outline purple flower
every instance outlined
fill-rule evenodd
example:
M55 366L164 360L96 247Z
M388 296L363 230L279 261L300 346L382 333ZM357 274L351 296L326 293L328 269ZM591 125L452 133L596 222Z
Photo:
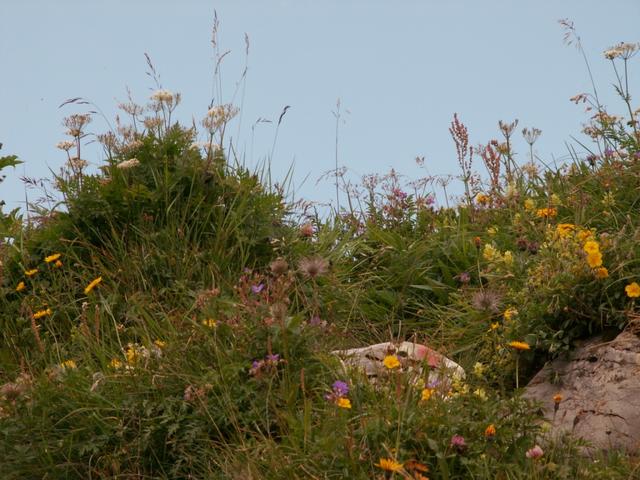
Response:
M531 459L536 460L540 458L544 455L544 452L540 446L536 445L532 448L526 451L526 457Z
M614 154L614 150L610 148L606 148L604 152L605 156L612 156Z
M249 374L253 376L258 375L261 371L264 365L264 361L260 360L255 360L252 362L252 366L249 371Z
M279 362L280 360L280 355L278 354L269 354L265 357L267 362L274 364Z
M251 286L251 289L254 294L259 294L264 288L264 284L260 283L260 284Z
M343 381L338 380L333 383L332 388L334 394L339 397L344 397L348 395L349 391L349 387L347 383Z
M467 446L464 437L463 437L459 435L455 435L451 437L450 445L459 453L463 453Z

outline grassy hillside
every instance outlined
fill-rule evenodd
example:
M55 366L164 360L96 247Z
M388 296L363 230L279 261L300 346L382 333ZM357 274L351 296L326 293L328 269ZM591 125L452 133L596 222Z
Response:
M73 115L66 120L69 139L59 145L69 160L54 181L63 199L61 206L40 209L27 223L17 212L2 215L0 285L0 478L334 479L351 478L512 479L639 478L638 458L615 451L594 459L577 455L580 443L570 438L552 440L536 406L520 399L520 389L545 361L571 348L575 341L600 332L618 332L637 320L640 274L640 138L637 119L622 78L620 92L628 117L611 116L589 95L574 98L593 107L586 132L594 142L559 169L516 162L511 145L518 123L500 123L497 140L471 148L466 127L456 116L451 126L465 191L457 206L435 206L431 178L404 185L396 173L365 179L358 193L351 189L347 208L326 218L305 216L286 201L283 191L264 182L262 176L230 162L223 148L225 126L237 112L230 104L212 107L199 132L170 120L180 97L165 90L156 91L149 106L123 105L131 121L98 138L106 152L99 173L88 173L81 155L90 115ZM357 372L344 372L331 350L405 338L425 343L460 363L468 372L464 381L434 385L409 373L405 358L388 358L386 374L373 385ZM626 66L631 50L623 46L608 52L613 62ZM532 150L540 131L523 130ZM0 168L16 165L16 157L1 157ZM487 169L486 181L474 173L481 161Z

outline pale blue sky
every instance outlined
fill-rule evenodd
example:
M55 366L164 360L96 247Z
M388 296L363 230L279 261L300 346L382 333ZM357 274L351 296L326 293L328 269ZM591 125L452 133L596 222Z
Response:
M54 145L63 138L62 118L78 109L57 107L67 98L81 96L92 101L112 120L118 102L126 99L126 86L144 104L154 84L145 74L144 52L150 54L166 88L183 94L179 117L189 123L205 115L210 98L213 65L210 41L214 8L220 20L219 42L222 50L232 50L223 62L223 103L229 100L244 65L244 32L250 37L249 66L240 135L235 140L251 166L270 154L276 123L258 125L251 149L251 124L260 117L276 120L284 105L291 105L280 129L272 166L273 176L280 179L295 160L295 193L310 200L329 201L334 194L329 180L316 186L316 178L334 166L335 119L332 114L337 98L348 111L340 132L339 162L357 174L386 172L391 166L412 178L419 174L413 159L424 154L429 173L457 173L456 154L447 130L454 111L469 126L472 145L498 137L496 121L520 119L519 128L535 126L544 131L535 151L546 161L566 156L565 140L578 133L587 115L567 99L590 88L584 62L575 48L562 45L563 32L556 20L567 17L575 21L605 104L616 105L611 90L612 72L601 51L620 41L638 41L639 0L555 0L519 1L493 0L321 0L177 0L0 0L0 142L4 143L2 154L16 154L25 162L0 185L0 196L12 208L25 198L19 176L42 177L61 166L65 157ZM99 150L86 149L84 157L95 166L101 161ZM98 134L108 128L98 117L90 126ZM638 56L632 70L632 85L638 86ZM519 136L517 146L524 162L526 146Z

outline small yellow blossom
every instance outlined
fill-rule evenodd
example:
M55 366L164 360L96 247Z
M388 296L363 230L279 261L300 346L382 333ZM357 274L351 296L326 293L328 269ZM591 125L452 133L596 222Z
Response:
M490 326L490 330L493 330L491 331L498 329L500 325L499 326L499 322L492 322Z
M640 297L640 285L636 282L632 282L632 283L628 285L625 287L625 291L628 297L633 298L635 298Z
M50 316L52 314L52 310L49 308L46 309L38 311L33 314L33 319L35 319L36 320L46 316Z
M32 269L31 269L24 272L27 277L30 277L34 275L38 272L38 269L36 268Z
M500 255L497 249L490 244L485 244L483 251L483 258L488 261L492 261L494 260Z
M77 369L77 366L74 360L66 360L60 364L60 368L64 370L71 369Z
M513 255L511 251L505 251L502 257L503 260L506 265L511 266L513 263Z
M548 207L550 208L546 208L538 209L536 212L536 216L539 218L553 218L557 216L557 209L552 207Z
M337 399L336 404L338 407L346 409L351 409L352 407L351 403L349 399L344 397L341 397Z
M138 362L139 354L137 350L134 345L129 344L127 349L125 352L125 357L128 364L132 365Z
M496 434L496 429L494 425L495 424L491 424L487 426L485 430L484 435L487 438L491 438L495 436Z
M596 278L601 279L607 278L609 276L608 269L605 267L599 267L595 269L595 274Z
M20 281L16 287L15 290L16 292L20 292L26 289L26 285L25 285L24 281Z
M580 230L577 234L577 237L580 242L585 242L590 239L593 238L593 233L592 231L583 229L584 230Z
M487 233L492 236L496 235L498 231L498 228L496 227L490 227L487 229Z
M562 224L558 224L556 228L556 232L560 238L566 238L571 235L574 231L575 229L575 225L567 223L560 223Z
M217 325L217 323L214 319L210 318L209 318L202 321L202 325L203 325L209 328L215 328Z
M483 193L478 193L475 198L476 202L481 205L486 205L489 203L490 199L490 197Z
M601 267L602 265L602 256L601 252L597 251L595 252L589 252L587 255L587 261L588 265L592 268Z
M421 393L421 401L428 401L431 397L433 393L433 389L429 388L424 388Z
M44 261L47 263L49 263L57 261L61 256L60 252L55 254L50 255L46 257L45 257Z
M102 282L102 276L99 276L90 282L84 290L85 295L91 292L96 286Z
M591 240L587 241L586 241L583 247L584 252L588 254L591 253L595 253L600 252L600 248L598 243L596 241Z
M481 388L478 388L473 392L476 397L483 401L486 401L488 397L487 396L485 390Z
M396 355L386 355L383 361L384 366L388 369L393 369L397 368L401 366L401 364Z
M503 314L504 320L506 321L510 321L514 318L513 317L518 315L518 313L519 313L517 309L513 307L508 307Z
M475 376L479 377L483 377L486 367L480 362L476 362L473 367L473 372Z
M507 345L517 350L530 350L530 347L528 343L519 341L512 341Z
M559 205L561 204L561 200L559 196L555 193L550 196L550 203L554 205Z
M529 211L534 209L535 207L535 202L531 198L527 198L524 202L524 206L525 210Z
M161 349L165 347L167 342L157 339L154 341L154 345L159 348Z
M387 458L380 458L379 463L374 465L384 470L394 472L400 472L403 468L403 464L398 462L393 459Z
M113 359L112 359L110 363L110 367L114 369L118 369L122 368L123 364L119 359L115 358Z
M63 263L59 260L56 260L54 264L55 269L56 268L58 268L62 267Z

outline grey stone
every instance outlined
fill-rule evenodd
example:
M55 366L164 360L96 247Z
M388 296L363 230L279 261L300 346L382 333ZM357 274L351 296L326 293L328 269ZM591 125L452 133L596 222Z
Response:
M627 330L611 341L604 341L602 337L591 339L564 357L560 357L547 364L531 381L525 389L524 397L542 402L546 419L551 423L552 433L557 435L567 432L588 442L590 446L587 451L598 450L622 449L631 452L637 452L640 448L640 338ZM556 405L552 397L557 394L562 395L562 400Z

